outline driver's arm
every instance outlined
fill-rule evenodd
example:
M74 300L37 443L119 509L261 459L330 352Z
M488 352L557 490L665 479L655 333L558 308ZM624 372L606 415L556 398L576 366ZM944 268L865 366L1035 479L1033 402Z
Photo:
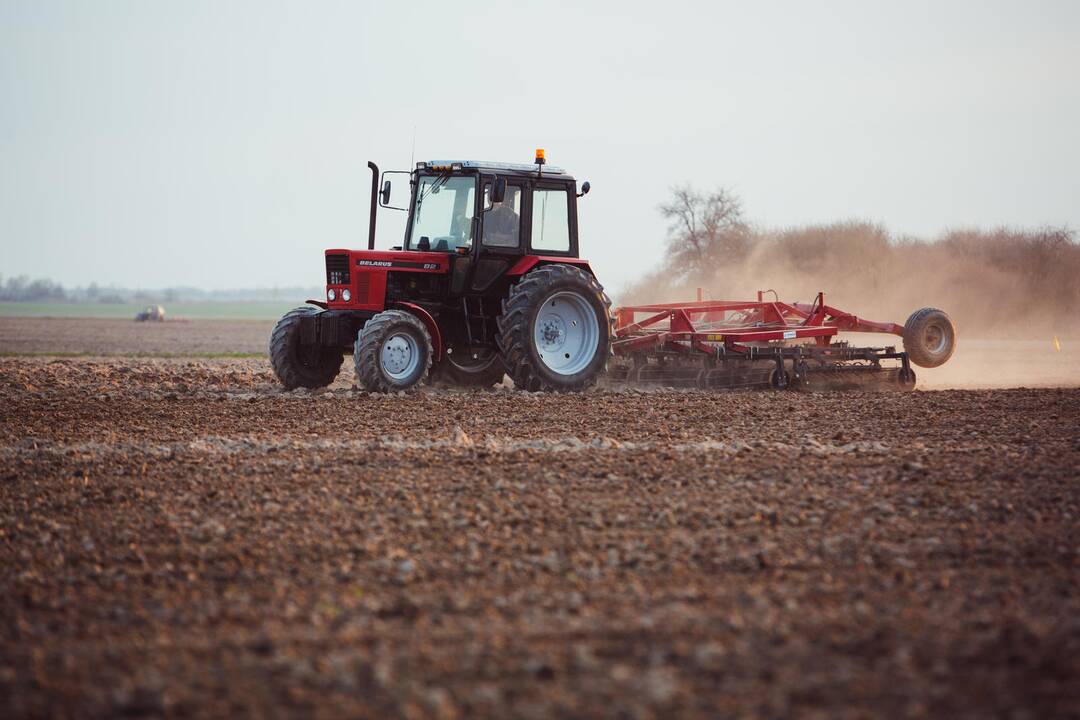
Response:
M472 219L465 216L460 216L456 224L456 232L463 245L468 244L471 240Z

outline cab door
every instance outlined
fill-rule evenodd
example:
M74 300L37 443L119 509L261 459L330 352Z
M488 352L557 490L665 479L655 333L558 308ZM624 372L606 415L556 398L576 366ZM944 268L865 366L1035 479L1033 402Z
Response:
M530 207L528 241L528 254L535 255L577 257L576 198L565 183L546 182L541 180L532 183L532 191L530 195Z
M528 185L526 181L517 179L508 179L503 202L481 213L481 228L477 258L469 286L471 292L483 293L503 277L512 264L523 254L525 227L524 219L527 215ZM488 199L491 187L491 179L485 177L481 199L485 208L489 207Z

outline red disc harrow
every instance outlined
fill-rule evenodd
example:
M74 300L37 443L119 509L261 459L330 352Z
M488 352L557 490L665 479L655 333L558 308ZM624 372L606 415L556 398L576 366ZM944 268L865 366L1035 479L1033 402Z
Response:
M768 301L760 291L756 301L705 301L627 306L616 309L616 337L612 350L618 359L611 375L616 381L710 388L768 386L778 389L808 386L821 376L828 377L830 382L870 378L877 382L891 381L894 387L912 389L916 380L907 353L892 347L853 347L835 337L841 332L887 333L905 337L905 326L889 322L874 322L826 305L823 292L810 304Z

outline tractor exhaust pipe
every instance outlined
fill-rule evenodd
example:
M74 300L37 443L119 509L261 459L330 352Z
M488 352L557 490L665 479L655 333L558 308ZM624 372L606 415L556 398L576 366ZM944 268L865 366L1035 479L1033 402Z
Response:
M368 250L375 250L376 215L378 199L380 170L375 163L368 161L367 166L372 172L369 223Z

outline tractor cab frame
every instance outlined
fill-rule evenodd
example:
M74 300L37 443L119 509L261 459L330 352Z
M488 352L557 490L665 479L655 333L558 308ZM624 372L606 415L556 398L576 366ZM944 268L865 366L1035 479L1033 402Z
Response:
M410 201L404 243L396 249L414 252L450 252L449 298L490 296L493 284L505 285L537 263L515 268L523 257L533 257L540 261L579 261L576 181L560 168L514 164L467 161L420 162L410 176ZM390 181L384 177L378 205L389 208ZM435 235L428 230L441 222L449 225L445 234ZM449 193L453 195L453 202L438 202ZM373 240L369 237L369 249L373 249Z

